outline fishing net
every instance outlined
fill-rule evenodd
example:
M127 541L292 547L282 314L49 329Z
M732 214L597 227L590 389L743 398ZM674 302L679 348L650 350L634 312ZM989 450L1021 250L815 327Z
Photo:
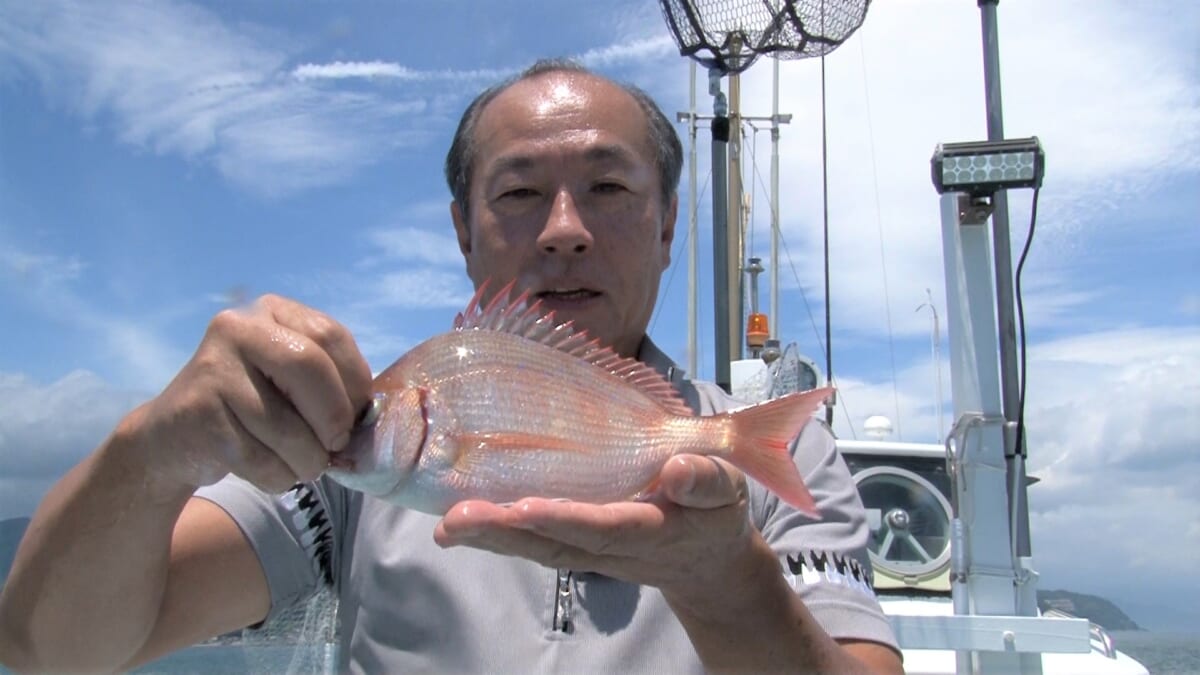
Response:
M811 390L820 385L820 378L815 363L801 355L797 343L791 343L786 347L781 357L744 380L735 384L731 395L741 401L755 403L782 396L791 393Z
M283 612L259 629L243 631L241 645L247 673L299 675L323 675L337 672L337 596L327 587L307 601Z
M693 58L706 67L728 73L744 71L761 55L792 59L824 55L833 50L850 36L863 22L870 0L659 0L664 17L682 55Z

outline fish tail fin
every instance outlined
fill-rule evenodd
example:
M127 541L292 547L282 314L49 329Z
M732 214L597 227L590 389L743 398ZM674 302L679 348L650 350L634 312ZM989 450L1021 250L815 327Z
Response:
M732 449L728 457L730 462L758 481L789 504L807 514L819 517L815 502L792 459L788 446L824 399L833 391L830 387L789 394L779 398L735 411L729 414L733 435Z

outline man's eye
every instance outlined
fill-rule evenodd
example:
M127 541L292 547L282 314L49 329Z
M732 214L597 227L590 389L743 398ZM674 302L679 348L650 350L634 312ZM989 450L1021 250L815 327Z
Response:
M535 190L528 188L512 188L501 193L500 198L505 199L521 199L533 197L538 194Z
M604 193L610 193L621 192L626 190L625 186L619 183L606 181L598 183L593 187L593 191Z

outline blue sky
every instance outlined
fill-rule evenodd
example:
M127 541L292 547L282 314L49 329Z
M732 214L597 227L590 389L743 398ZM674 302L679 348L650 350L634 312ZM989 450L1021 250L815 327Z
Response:
M421 340L445 329L471 293L452 236L440 166L458 116L475 91L543 56L567 56L649 90L669 114L687 109L688 73L652 0L603 3L503 2L308 3L224 2L25 3L0 1L0 339L0 518L28 514L52 481L98 443L124 412L163 387L193 351L213 313L232 302L271 291L312 304L348 325L376 371ZM1031 471L1044 480L1032 490L1035 558L1044 586L1107 594L1152 627L1175 615L1200 628L1200 427L1200 197L1200 10L1190 4L1007 0L999 6L1006 130L1009 136L1039 135L1049 158L1036 235L1025 277L1029 348L1028 421ZM935 441L934 378L925 288L945 317L937 198L929 182L928 160L937 141L977 140L985 135L978 9L968 0L874 2L863 29L826 59L835 369L845 408L837 413L836 430L852 438L869 414L892 416L904 440ZM794 116L781 141L781 221L788 253L780 274L783 337L824 362L808 313L823 316L820 255L821 190L819 64L809 60L783 63L780 110ZM681 362L687 357L683 221L651 335ZM752 226L756 252L766 255L769 135L758 133ZM762 61L743 77L743 110L750 115L770 115L770 61ZM1030 194L1011 195L1013 243L1019 247L1028 225ZM712 376L711 312L701 309L701 375ZM701 260L708 256L708 189L700 195ZM709 183L708 138L700 131L700 185ZM707 268L701 268L701 304L711 303ZM697 110L712 112L703 81Z

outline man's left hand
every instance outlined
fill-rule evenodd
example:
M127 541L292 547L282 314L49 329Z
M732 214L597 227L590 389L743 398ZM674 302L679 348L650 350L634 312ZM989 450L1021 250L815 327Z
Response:
M657 491L646 501L598 504L528 498L507 507L481 501L463 501L449 510L435 531L435 541L442 546L463 545L525 558L550 567L597 573L635 583L659 587L675 601L688 603L712 596L713 588L729 588L759 535L749 521L746 480L741 472L719 458L682 454L668 461L660 474Z

